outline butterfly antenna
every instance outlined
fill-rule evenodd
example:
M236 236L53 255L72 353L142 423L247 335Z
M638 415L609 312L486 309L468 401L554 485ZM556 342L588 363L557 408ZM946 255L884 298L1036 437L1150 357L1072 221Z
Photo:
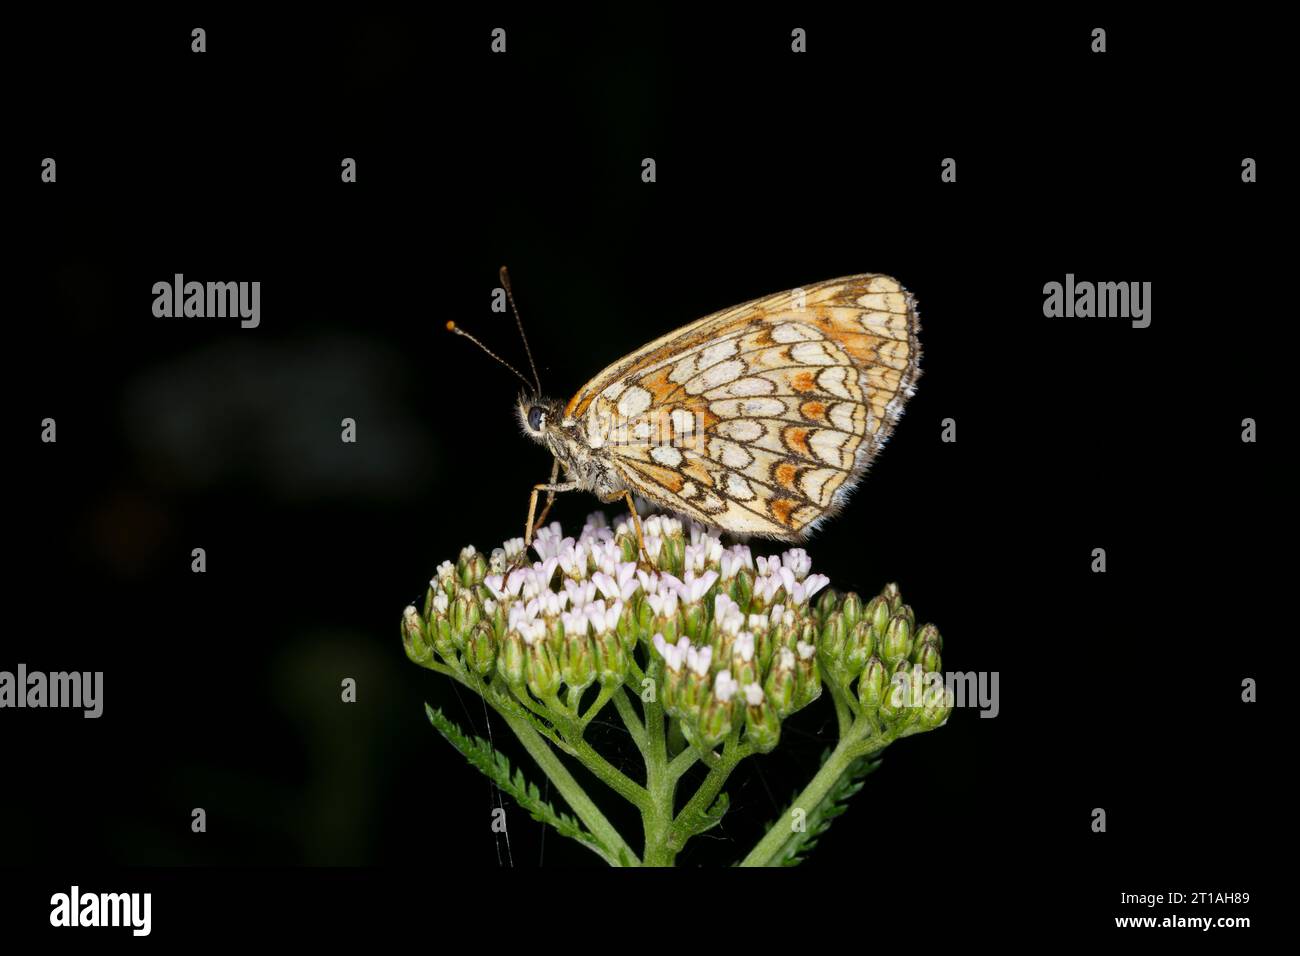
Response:
M499 275L517 324L534 377L535 385L535 394L540 396L541 392L540 378L524 329L521 318L514 301L507 269L504 265L500 269Z
M532 388L532 384L518 370L488 348L474 336L460 328L452 321L447 321L446 326L448 331L466 338L488 355L521 379L526 387Z

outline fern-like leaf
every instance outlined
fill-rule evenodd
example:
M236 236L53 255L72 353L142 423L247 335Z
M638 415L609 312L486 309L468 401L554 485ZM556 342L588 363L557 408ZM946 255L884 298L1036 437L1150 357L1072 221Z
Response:
M832 821L848 809L848 801L863 787L865 778L880 766L880 757L861 757L851 763L840 778L814 807L806 809L805 827L803 832L794 832L772 859L770 866L797 866L803 862L822 836L829 828ZM822 765L831 753L828 749L822 757ZM772 825L785 825L781 819Z
M542 799L538 787L525 779L521 770L517 768L512 773L508 757L496 751L485 739L467 734L439 710L426 705L426 712L430 721L442 736L466 758L469 763L490 778L502 792L506 793L535 820L551 826L562 835L578 841L608 861L614 858L606 847L569 815L558 811L549 803Z

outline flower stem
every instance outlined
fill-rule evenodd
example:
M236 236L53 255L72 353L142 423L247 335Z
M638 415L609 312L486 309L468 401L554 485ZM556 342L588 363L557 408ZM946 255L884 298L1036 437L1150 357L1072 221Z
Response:
M765 835L739 865L745 867L768 866L791 837L791 832L787 827L791 812L798 807L805 812L805 818L826 796L857 758L880 751L890 742L890 738L874 736L868 721L858 720L850 727L809 784L793 801L783 817L774 822Z
M588 829L609 851L611 865L637 865L639 861L629 845L600 811L543 738L522 718L499 711L518 738L576 815Z

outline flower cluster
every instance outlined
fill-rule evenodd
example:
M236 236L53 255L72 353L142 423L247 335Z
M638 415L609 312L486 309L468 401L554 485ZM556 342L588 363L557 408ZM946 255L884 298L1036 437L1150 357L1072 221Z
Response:
M558 523L538 530L531 560L522 539L513 539L487 556L468 546L455 562L443 562L430 584L422 612L408 606L402 628L407 655L418 664L443 666L488 683L501 680L515 696L536 708L575 715L588 688L612 689L626 682L636 694L656 694L689 743L704 750L740 733L759 752L776 747L783 719L817 699L827 681L844 707L879 730L896 736L940 725L947 717L949 700L925 691L940 670L941 639L934 625L919 627L893 584L865 603L857 594L836 595L825 576L813 573L808 553L798 547L770 557L753 555L745 544L725 548L714 532L667 517L653 516L642 522L647 562L641 560L635 530L625 522L612 530L600 514L592 516L577 538L564 536Z

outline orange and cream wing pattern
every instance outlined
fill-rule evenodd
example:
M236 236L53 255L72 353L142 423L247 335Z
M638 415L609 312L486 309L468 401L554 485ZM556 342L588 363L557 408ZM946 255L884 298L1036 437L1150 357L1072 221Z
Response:
M891 276L867 274L836 279L762 298L710 315L648 344L595 376L569 403L565 416L582 424L589 445L604 449L632 490L662 506L731 532L798 540L839 509L892 430L919 375L918 317L913 297Z

